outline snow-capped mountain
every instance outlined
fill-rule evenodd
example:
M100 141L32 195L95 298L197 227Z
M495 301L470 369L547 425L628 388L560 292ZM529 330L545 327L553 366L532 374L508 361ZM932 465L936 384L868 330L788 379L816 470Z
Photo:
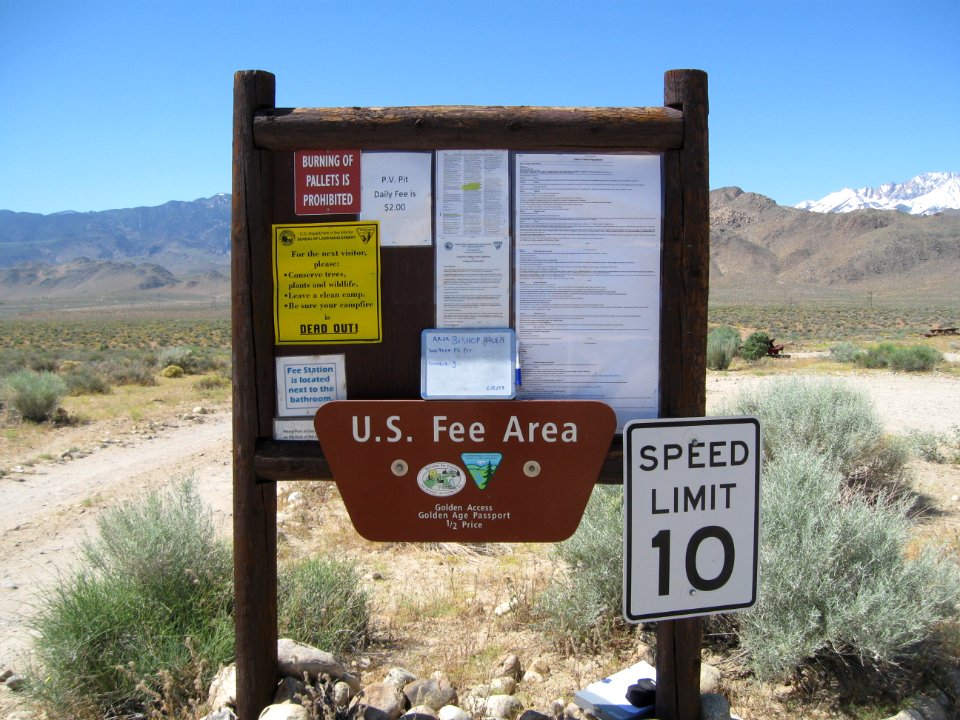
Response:
M902 183L888 183L876 188L844 189L832 193L817 201L804 201L795 208L824 213L835 212L847 212L863 209L878 209L893 210L916 215L930 215L950 209L960 209L960 173L934 172L920 175Z

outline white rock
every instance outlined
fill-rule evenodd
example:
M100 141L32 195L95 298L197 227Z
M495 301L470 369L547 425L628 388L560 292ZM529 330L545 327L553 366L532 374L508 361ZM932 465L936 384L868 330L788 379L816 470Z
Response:
M213 710L218 710L226 706L235 707L237 690L236 669L236 665L230 665L220 669L215 676L211 683L208 694L208 706Z
M293 640L281 637L278 641L278 671L283 675L291 675L295 677L302 677L305 671L312 678L316 678L321 674L327 674L337 679L342 679L349 683L345 669L332 654Z
M282 704L275 704L267 706L260 714L259 720L309 720L308 710L304 706L288 703Z
M300 504L304 502L304 494L300 491L295 491L290 493L287 497L287 501L288 505L296 505Z
M515 692L517 684L516 679L506 676L493 678L490 682L489 685L490 694L497 695L511 695Z
M459 707L454 705L446 705L439 710L438 715L438 720L471 720L471 716L465 711Z
M498 695L492 695L486 699L484 706L484 711L486 715L505 720L513 720L523 708L523 704L518 699L511 695L502 694Z

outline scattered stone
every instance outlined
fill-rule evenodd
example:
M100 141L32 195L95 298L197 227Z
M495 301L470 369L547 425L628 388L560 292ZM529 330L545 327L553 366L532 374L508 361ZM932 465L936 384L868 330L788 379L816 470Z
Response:
M523 710L523 706L522 702L512 695L501 694L488 696L484 704L484 715L504 720L513 720Z
M396 720L404 713L406 706L406 699L399 687L395 683L382 682L372 684L363 688L363 720Z
M654 646L644 642L637 642L636 654L637 660L645 662L655 667L656 665L656 658Z
M220 669L215 676L210 685L208 696L208 706L214 710L219 710L225 706L236 707L236 687L237 683L236 676L236 666L232 664Z
M307 693L307 688L304 682L297 678L290 676L286 676L279 683L273 700L274 704L292 703L299 704L303 704L303 699Z
M500 617L513 611L519 602L517 598L514 597L509 600L502 603L496 606L493 612L495 616Z
M438 720L435 710L429 706L423 705L418 705L413 707L401 716L401 720Z
M0 673L0 682L5 682L8 678L14 674L13 671L5 667Z
M333 687L333 701L336 708L347 708L355 693L348 683L341 680L335 683Z
M466 711L455 705L451 704L440 708L438 715L438 720L472 720L470 715Z
M498 695L512 695L515 691L517 686L517 682L513 677L507 676L493 678L489 684L489 694Z
M392 684L402 689L407 685L417 680L417 676L404 668L400 667L393 667L388 673L383 682Z
M338 662L332 654L293 640L281 637L278 641L278 670L283 675L291 675L295 677L302 677L305 672L314 680L320 675L324 673L352 684L348 678L356 679L348 674L342 664Z
M4 577L2 581L0 581L0 585L3 589L7 589L12 590L18 589L18 585L9 577Z
M504 657L493 674L496 677L507 676L512 677L519 682L523 674L519 658L515 654L511 654Z
M571 702L566 705L563 712L563 716L568 720L577 720L583 717L582 709L574 703Z
M701 695L699 720L730 720L730 711L729 704L725 697L719 694L713 693L705 693Z
M702 694L716 694L719 688L722 675L718 668L707 663L701 663L700 678L700 689Z
M549 676L551 672L551 668L549 663L544 657L537 657L529 665L528 670L538 673L545 678Z
M290 493L287 497L287 504L293 506L298 505L304 503L304 494L300 491L295 491Z
M306 708L300 705L286 703L284 704L273 704L266 707L259 716L259 720L308 720L309 716Z
M909 707L887 720L949 720L954 716L949 711L949 698L942 692L937 699L926 695L920 695L912 700Z
M535 710L529 709L523 712L519 717L518 720L552 720L551 716Z
M524 683L540 683L544 682L544 677L539 673L532 670L529 670L524 673L523 680Z
M236 714L229 708L225 707L215 711L203 717L202 720L238 720Z
M458 698L457 691L446 678L439 679L417 680L403 686L403 692L411 706L424 705L438 711L445 706L458 704Z
M197 406L192 409L192 413L196 415L203 415L208 414L209 410L203 406Z
M552 702L551 707L551 711L552 717L556 720L561 720L563 717L564 708L564 704L562 699L557 699Z
M27 681L25 676L15 674L11 674L4 682L5 686L12 691L19 691L25 686Z

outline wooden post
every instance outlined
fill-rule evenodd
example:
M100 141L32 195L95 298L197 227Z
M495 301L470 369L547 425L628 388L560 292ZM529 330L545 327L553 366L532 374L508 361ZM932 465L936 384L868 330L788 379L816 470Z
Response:
M661 381L661 417L699 417L705 414L706 343L709 263L709 187L707 119L708 111L707 74L697 70L670 70L664 75L664 105L683 111L683 143L681 149L668 151L664 157L668 185L665 189L665 229L662 264ZM656 717L662 720L696 720L699 716L700 696L699 681L702 634L700 618L657 622L657 684Z
M234 439L233 478L234 565L237 683L237 713L244 720L255 718L272 700L277 676L276 547L276 482L258 482L253 465L257 438L270 433L264 422L272 416L272 407L265 407L258 385L268 385L260 379L271 372L273 358L264 354L272 346L258 341L258 330L265 324L253 295L257 270L252 262L254 248L269 244L265 213L269 184L265 179L264 165L270 163L267 154L256 149L253 138L254 111L275 105L275 80L272 74L260 71L242 71L235 74L234 99L232 229L232 302L233 432Z

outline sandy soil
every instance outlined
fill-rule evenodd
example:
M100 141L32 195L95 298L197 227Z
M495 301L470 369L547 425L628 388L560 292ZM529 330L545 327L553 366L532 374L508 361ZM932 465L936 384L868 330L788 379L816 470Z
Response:
M69 429L71 446L94 449L92 453L76 460L35 464L0 479L0 670L23 668L21 656L29 640L29 621L37 594L73 563L78 545L95 527L97 514L115 500L135 497L145 490L184 476L194 476L203 497L212 506L224 532L229 533L231 494L231 429L229 412L223 409L195 420L170 419L154 433L127 437L108 445L102 442L107 427L95 425ZM910 375L886 373L846 374L836 379L867 391L889 432L904 433L911 429L942 432L960 424L960 377L944 375ZM941 521L956 529L960 515L960 467L920 464L917 483L942 507ZM776 380L776 376L741 375L737 373L710 373L707 380L708 408L715 408L743 388L754 388ZM13 694L0 687L0 718L15 707ZM3 456L4 467L13 467L17 459Z

